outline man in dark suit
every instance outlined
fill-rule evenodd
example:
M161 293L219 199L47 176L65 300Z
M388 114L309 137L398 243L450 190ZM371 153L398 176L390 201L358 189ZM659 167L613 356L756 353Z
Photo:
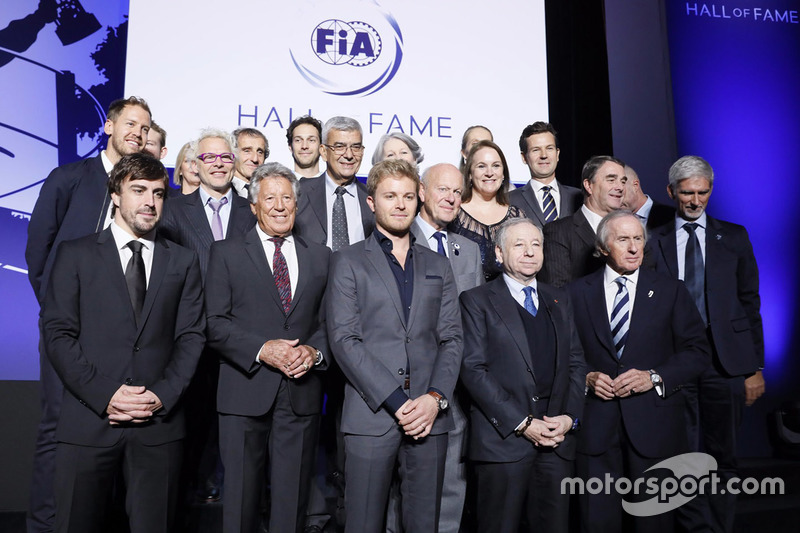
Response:
M542 281L561 288L571 281L602 268L604 262L596 253L595 234L600 221L607 214L621 207L627 183L623 162L611 156L594 156L585 163L582 170L582 177L584 204L574 215L562 218L544 227L544 265L538 277Z
M607 263L604 268L569 285L576 325L585 354L588 371L586 378L587 394L578 445L577 472L583 480L627 477L632 482L660 460L688 451L684 419L685 401L680 389L701 374L709 364L710 351L697 311L685 286L675 280L640 268L645 244L645 230L641 220L628 211L617 211L605 216L598 227L597 246ZM622 495L612 490L595 494L580 495L582 531L623 532ZM674 531L673 512L645 517L634 517L636 531Z
M268 141L263 133L256 128L240 127L232 132L236 158L234 166L234 173L231 183L234 192L244 199L248 199L248 191L251 177L256 168L264 163L270 153Z
M143 153L124 156L111 173L108 188L117 213L110 227L100 233L61 244L53 265L52 278L41 310L46 351L66 389L57 429L55 531L100 531L103 524L102 504L108 497L120 467L126 484L126 507L132 532L171 531L176 498L184 423L179 401L194 371L205 341L202 291L199 267L194 253L155 235L168 185L168 173L157 159Z
M40 305L44 300L57 247L62 242L99 232L111 224L111 203L107 185L109 172L124 155L140 152L144 149L151 122L150 108L142 98L130 97L111 102L103 131L109 136L106 148L98 156L61 166L52 171L43 184L28 226L28 239L25 253L30 281ZM63 387L44 352L40 341L40 379L41 413L33 462L33 474L27 523L29 532L52 532L55 509L53 498L53 479L56 443L55 432L60 410Z
M625 173L628 180L626 184L622 208L631 211L644 222L648 231L658 227L674 219L675 214L675 210L670 206L654 202L652 198L643 192L638 175L632 167L625 165Z
M269 531L282 532L302 531L315 458L322 401L321 382L317 370L325 367L328 354L325 325L321 310L327 279L330 250L323 245L307 242L293 234L297 196L297 180L289 169L277 163L268 163L258 168L252 175L249 189L253 212L259 223L242 239L221 241L212 247L206 290L209 346L222 356L217 393L217 409L219 413L220 447L225 468L223 523L224 531L252 532L258 530L260 496L267 483L265 466L269 455L271 502Z
M364 154L363 136L360 124L353 118L338 116L330 119L325 123L322 133L322 143L319 148L321 156L327 165L327 171L318 179L305 179L301 181L296 228L296 233L307 241L326 245L334 251L362 240L370 235L374 227L374 217L366 202L367 188L355 178Z
M464 344L461 379L472 400L469 456L475 463L477 502L477 531L517 533L524 518L530 531L567 532L570 497L561 493L561 480L572 475L576 444L572 429L577 429L583 407L586 370L581 347L572 319L571 307L566 292L537 282L536 276L542 264L542 231L528 218L509 220L497 232L497 255L505 273L485 286L461 294Z
M518 207L530 218L537 221L541 228L548 223L573 214L582 205L582 194L580 189L562 184L555 178L555 174L560 154L555 128L549 123L538 121L525 127L519 139L522 160L529 167L531 178L527 184L510 192L509 198L510 204Z
M764 392L764 345L760 303L758 269L747 231L744 227L710 217L705 210L713 188L714 175L711 167L702 157L684 156L670 167L668 193L678 207L675 220L657 229L650 244L657 271L685 282L700 312L712 349L712 364L700 378L686 389L689 408L687 418L690 434L690 444L693 450L704 450L716 459L720 477L725 480L736 476L736 438L744 406L752 405ZM715 531L732 531L735 513L735 494L702 495L691 502L688 514L691 525L709 525Z
M456 383L461 359L462 335L455 280L448 259L415 242L409 231L416 211L419 180L415 169L406 160L390 159L373 166L368 177L369 204L376 216L376 230L365 240L333 255L327 294L328 337L333 354L347 378L342 418L345 446L345 490L346 532L382 531L390 483L397 461L401 480L402 520L405 531L437 531L448 432L454 428L447 406Z

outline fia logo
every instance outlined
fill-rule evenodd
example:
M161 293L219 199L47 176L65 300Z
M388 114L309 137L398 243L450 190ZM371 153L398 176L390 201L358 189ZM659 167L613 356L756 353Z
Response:
M358 67L362 67L370 64L377 60L381 52L382 41L376 29L364 22L358 21L347 22L336 19L330 19L319 24L312 32L311 43L314 52L321 61L334 65L343 65L347 64Z
M348 13L352 17L329 18L320 22L319 19L306 21L308 33L300 31L302 41L296 41L289 51L292 62L299 73L309 84L327 94L342 96L366 96L379 91L389 83L397 73L403 58L403 36L397 20L376 1L360 4Z

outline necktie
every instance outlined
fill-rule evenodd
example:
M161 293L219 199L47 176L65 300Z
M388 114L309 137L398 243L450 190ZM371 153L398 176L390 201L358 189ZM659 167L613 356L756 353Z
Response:
M545 218L546 223L554 221L558 219L558 215L554 199L551 193L552 186L545 186L541 188L543 195L543 211Z
M273 258L273 275L276 285L283 307L285 313L288 313L291 303L291 287L287 264L284 255L282 254L281 247L285 240L284 238L277 237L273 237L268 240L274 243L275 247Z
M213 213L212 218L212 233L215 241L222 240L224 237L221 218L219 212L222 207L228 203L228 197L224 197L217 201L209 197L208 204L211 208Z
M683 225L684 230L688 233L688 238L685 253L684 276L684 281L690 293L693 298L705 324L707 324L707 315L704 294L704 263L698 239L696 233L697 223L688 223Z
M533 300L533 294L535 293L535 289L529 286L522 288L525 294L524 305L525 308L534 318L537 314L537 310Z
M629 328L629 314L630 310L629 293L626 286L627 278L622 275L615 280L619 287L614 299L613 307L610 320L610 326L617 357L620 358L624 348Z
M437 248L437 252L441 255L446 257L447 255L445 249L443 240L445 236L445 234L439 231L434 232L433 236L438 242Z
M146 292L146 279L144 262L141 253L143 244L136 240L128 242L127 246L132 251L132 255L126 266L125 275L126 282L133 310L138 324L144 301Z
M333 205L332 214L332 250L337 251L342 248L349 245L349 237L348 228L343 196L347 190L342 186L338 186L335 191L336 197Z

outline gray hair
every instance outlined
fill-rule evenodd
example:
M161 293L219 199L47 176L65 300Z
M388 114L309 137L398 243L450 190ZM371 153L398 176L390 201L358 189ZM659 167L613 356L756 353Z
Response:
M227 131L217 128L206 128L201 131L199 138L192 142L190 148L194 155L196 157L200 155L198 148L199 144L204 140L210 138L219 138L226 142L231 153L235 152L234 148L235 144L233 137Z
M495 236L495 245L499 247L504 254L505 252L505 243L506 235L511 228L519 225L526 224L536 228L539 232L542 240L542 245L544 242L544 237L542 228L531 219L527 218L511 218L500 225L497 230Z
M255 169L250 179L250 184L248 192L248 199L252 205L257 203L260 190L260 184L264 179L279 178L284 178L290 182L296 203L299 198L299 187L297 178L292 171L283 165L277 162L269 162L261 165Z
M406 144L413 156L417 165L418 165L424 160L424 156L418 143L410 136L401 132L393 132L382 136L378 142L377 146L372 158L372 164L374 165L384 159L383 152L384 146L387 141L394 138L399 140Z
M596 257L602 257L601 250L607 252L609 251L607 242L610 234L609 224L614 220L625 217L630 217L636 220L642 227L644 239L644 243L646 244L648 236L646 227L644 221L636 215L630 210L621 209L612 212L603 217L598 226L595 239L595 244L596 250L593 255Z
M708 179L709 184L713 186L714 176L713 170L709 163L704 159L698 156L687 155L680 158L669 168L669 184L674 193L679 182L694 177L702 177Z
M238 152L239 137L243 135L249 137L254 137L261 138L265 144L265 159L269 157L270 152L269 143L265 135L259 130L255 128L245 127L241 127L236 129L231 133L234 140L234 147Z
M331 130L346 131L357 131L363 138L363 134L361 126L359 122L353 118L341 116L336 116L329 119L324 125L322 132L322 144L326 144L328 141L328 135Z

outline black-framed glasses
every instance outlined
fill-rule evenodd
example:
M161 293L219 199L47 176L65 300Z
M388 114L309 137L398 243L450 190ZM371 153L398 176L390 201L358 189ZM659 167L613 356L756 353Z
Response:
M339 156L344 155L349 148L354 155L362 154L365 148L363 144L359 143L352 144L336 143L332 145L327 144L323 145L325 146L333 151L335 155Z
M234 163L235 159L235 155L232 153L219 153L221 154L207 152L198 155L196 158L207 164L214 164L218 158L223 164L230 164Z

